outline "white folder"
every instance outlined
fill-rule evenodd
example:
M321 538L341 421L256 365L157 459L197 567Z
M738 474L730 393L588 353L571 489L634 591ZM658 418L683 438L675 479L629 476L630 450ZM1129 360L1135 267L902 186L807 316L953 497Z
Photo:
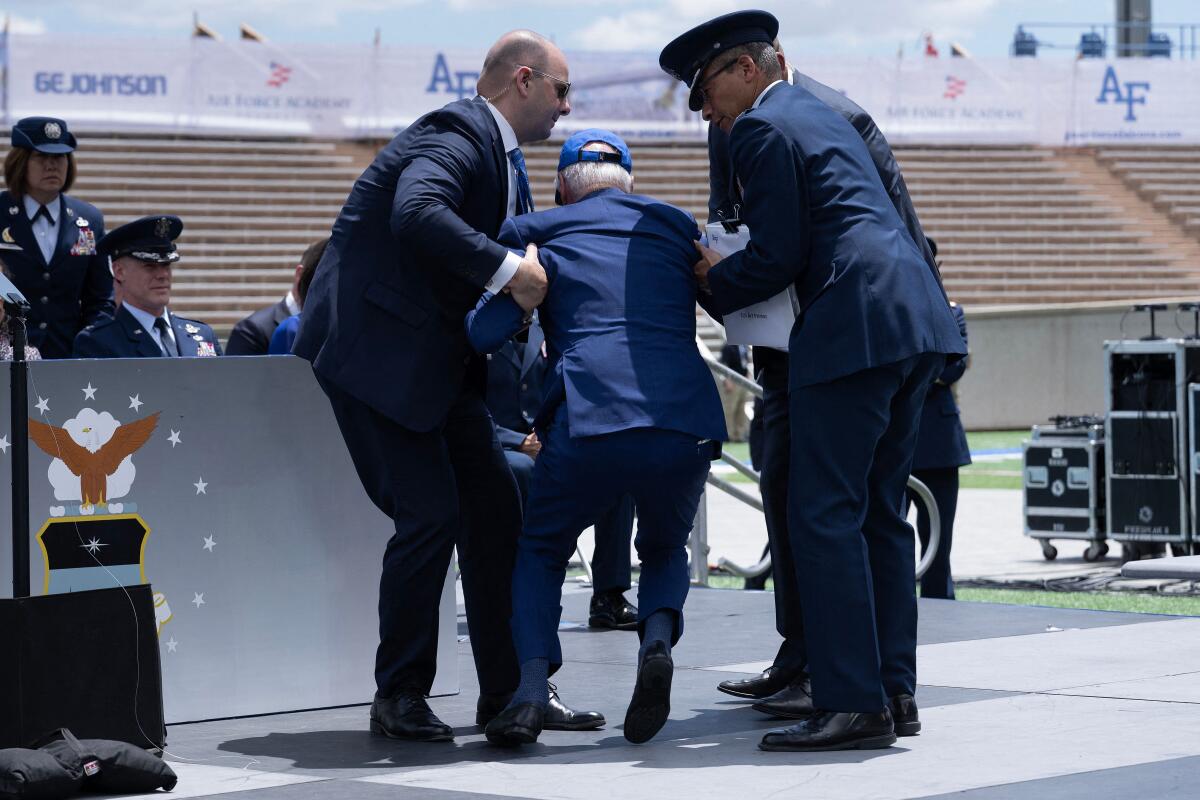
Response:
M800 309L794 285L789 285L785 290L766 300L724 315L723 322L729 344L764 346L787 352L790 333ZM729 232L723 223L711 223L706 226L705 232L709 247L725 257L744 249L750 240L750 233L747 226L738 224L736 232Z

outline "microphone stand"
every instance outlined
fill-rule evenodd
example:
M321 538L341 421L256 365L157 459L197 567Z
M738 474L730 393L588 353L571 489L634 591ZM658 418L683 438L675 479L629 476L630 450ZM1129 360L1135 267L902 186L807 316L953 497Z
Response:
M26 341L26 316L29 306L19 292L11 292L4 297L13 349L13 356L10 369L10 420L12 440L12 527L13 599L28 597L30 593L29 490L27 365L25 357Z

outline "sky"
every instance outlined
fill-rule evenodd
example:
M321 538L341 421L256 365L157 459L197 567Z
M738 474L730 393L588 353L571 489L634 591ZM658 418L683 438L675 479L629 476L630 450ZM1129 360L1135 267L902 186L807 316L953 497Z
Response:
M1035 22L1112 22L1115 0L778 0L576 0L568 3L545 0L233 0L120 0L104 3L88 0L0 0L0 13L9 15L11 31L106 36L145 36L163 40L189 35L193 12L225 38L236 38L239 23L246 22L275 43L310 42L361 44L372 42L377 28L384 43L486 48L501 32L525 26L551 37L566 50L626 50L654 52L685 29L716 15L743 8L764 8L780 18L784 49L793 56L889 56L919 53L923 32L930 32L945 55L954 41L976 57L1006 56L1017 24ZM1193 0L1155 0L1154 21L1164 23L1200 23L1200 4ZM1068 55L1080 32L1035 27L1037 38L1066 46L1058 55ZM1161 29L1178 40L1178 27Z

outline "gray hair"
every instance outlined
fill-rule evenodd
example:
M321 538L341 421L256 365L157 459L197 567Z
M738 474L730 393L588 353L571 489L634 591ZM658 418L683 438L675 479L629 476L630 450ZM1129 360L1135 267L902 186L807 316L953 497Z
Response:
M557 174L561 184L569 189L571 197L578 199L603 188L617 188L626 193L632 192L632 175L619 164L609 162L585 161L568 165Z
M776 48L770 44L763 42L753 42L737 46L721 53L718 58L738 59L743 55L749 56L759 69L769 80L777 80L782 78L782 72L778 64Z

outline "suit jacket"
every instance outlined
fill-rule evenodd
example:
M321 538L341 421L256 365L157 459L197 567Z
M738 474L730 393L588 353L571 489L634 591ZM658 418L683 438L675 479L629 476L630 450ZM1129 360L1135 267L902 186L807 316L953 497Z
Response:
M726 439L723 411L714 381L697 348L695 321L696 286L692 271L698 230L689 213L651 198L604 188L571 205L509 219L501 231L499 241L517 250L536 242L549 282L548 294L538 313L554 366L535 427L542 428L564 402L571 437L581 437L645 427L679 431L714 440ZM499 337L483 332L492 325L510 334L520 327L520 309L508 294L502 294L482 303L466 322L475 342Z
M338 218L307 295L294 353L308 360L321 377L412 431L429 431L440 424L468 379L484 391L485 361L469 348L462 322L508 251L494 241L507 210L507 162L499 130L484 100L459 100L420 118L389 143L356 182Z
M532 424L540 409L545 377L551 367L549 358L541 353L545 335L535 318L529 329L527 342L522 343L510 338L496 351L488 355L486 403L496 425L501 445L508 450L518 449L532 429Z
M75 337L73 358L111 358L164 357L153 333L147 332L128 310L120 305L114 315L84 329ZM222 354L218 340L211 327L201 322L181 317L171 312L170 319L176 341L182 357L217 356Z
M286 355L291 353L302 316L298 314L290 316L281 323L272 334L268 350L268 355Z
M232 330L226 344L226 355L264 355L268 353L272 335L278 326L292 314L284 298L272 305L259 309L237 323Z
M24 209L23 201L4 191L0 193L0 220L4 244L20 247L16 250L0 249L0 259L9 267L13 282L32 305L28 315L28 343L38 348L44 358L70 358L75 335L87 325L95 323L113 313L112 291L113 286L107 258L96 254L95 244L105 234L103 216L95 206L64 194L60 196L58 242L48 264L44 258Z
M969 448L951 386L963 376L967 366L967 359L959 359L948 364L929 391L923 408L912 470L951 468L971 464ZM964 313L960 305L952 304L952 311L964 342L967 342L967 331Z
M824 382L924 353L965 354L965 348L944 294L889 199L862 139L844 118L803 88L779 83L768 91L758 107L739 116L730 136L731 158L744 190L743 218L749 226L752 238L747 248L724 259L707 274L713 305L724 314L771 297L794 284L801 309L789 338L789 386L793 389Z
M865 143L876 170L893 205L925 261L941 285L940 271L914 208L900 169L889 144L871 116L863 109L841 93L801 73L792 71L789 82L804 89L846 119L854 128ZM720 218L731 219L737 217L741 202L741 195L734 172L731 168L729 149L729 136L719 127L710 124L708 133L710 177L709 222Z

